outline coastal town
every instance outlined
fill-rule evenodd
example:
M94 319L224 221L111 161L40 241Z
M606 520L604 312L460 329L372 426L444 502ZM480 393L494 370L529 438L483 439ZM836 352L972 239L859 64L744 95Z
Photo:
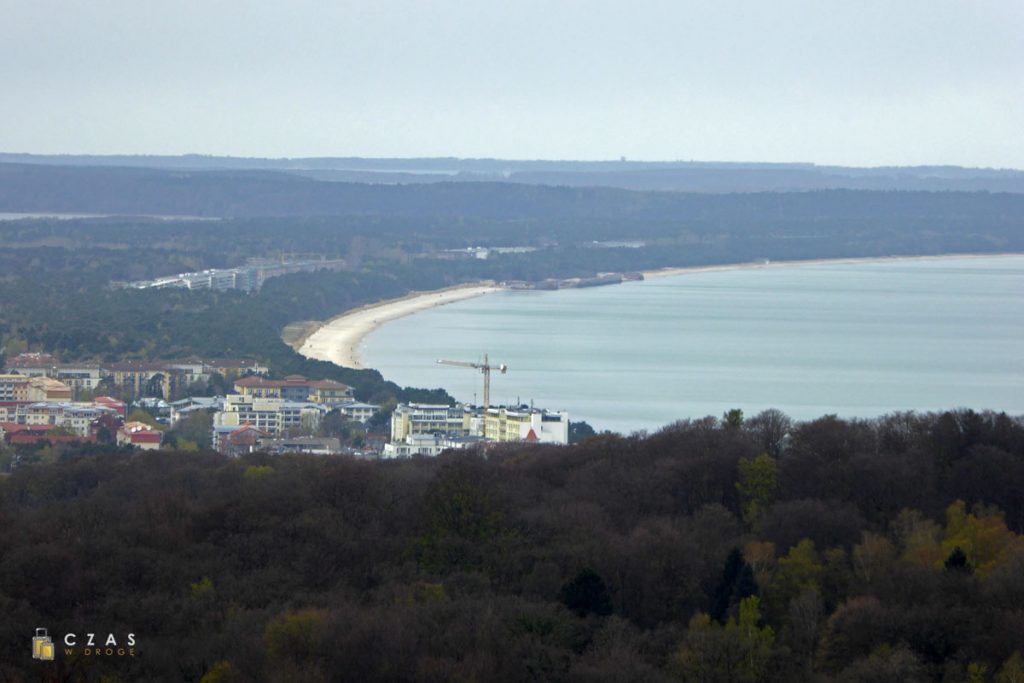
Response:
M381 406L358 401L351 386L329 379L310 380L298 374L272 379L266 366L252 359L192 358L160 362L64 363L48 353L28 352L11 358L0 376L0 440L7 446L28 449L66 444L112 444L144 450L182 447L174 434L186 422L207 432L209 446L224 455L237 456L254 452L347 455L376 459L438 454L444 450L482 447L496 442L568 444L569 414L521 406L397 404L387 420Z
M1024 683L1024 87L1024 1L866 2L241 2L0 2L4 106L0 120L0 682L355 683Z
M275 374L269 364L253 358L191 357L168 360L66 361L43 351L26 351L8 358L0 374L0 444L24 450L64 444L109 444L145 450L209 448L231 457L257 452L355 456L374 459L437 455L446 450L485 448L494 443L563 444L569 443L569 413L526 405L483 405L405 402L382 405L357 400L353 387L332 379ZM301 355L349 368L363 368L359 349L368 334L390 321L430 308L502 290L590 287L674 274L778 266L765 260L754 263L670 269L640 273L602 273L595 278L531 282L522 281L478 282L408 295L355 309L318 326L293 345ZM335 261L252 261L245 267L231 270L231 278L190 273L158 282L132 283L132 287L236 288L245 290L277 274L338 266Z

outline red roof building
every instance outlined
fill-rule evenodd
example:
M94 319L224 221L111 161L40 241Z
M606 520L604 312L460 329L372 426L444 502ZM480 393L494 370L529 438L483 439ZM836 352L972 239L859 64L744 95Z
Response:
M159 449L162 438L162 433L141 422L127 422L119 429L116 437L118 445L128 445L145 450L152 450Z
M0 438L3 438L5 442L10 443L12 438L16 435L22 434L38 436L45 435L48 431L53 429L54 425L27 425L6 421L0 423Z
M49 433L57 427L53 425L28 425L6 422L0 422L0 438L9 445L36 445L42 443L95 443L95 437L91 435L86 437L66 434L53 435Z
M236 456L257 451L261 439L272 438L272 434L247 424L233 430L222 437L219 447L219 451L224 454Z
M126 418L126 407L125 403L117 399L107 396L97 396L93 401L96 405L109 408L117 412L122 418Z

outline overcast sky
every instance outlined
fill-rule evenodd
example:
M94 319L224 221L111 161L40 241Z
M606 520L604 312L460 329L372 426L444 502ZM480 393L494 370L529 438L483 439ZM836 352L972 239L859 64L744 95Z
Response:
M0 0L0 151L47 153L198 153L249 156L446 156L524 158L799 161L861 165L951 164L1024 168L1024 0L370 0L366 1L260 0Z

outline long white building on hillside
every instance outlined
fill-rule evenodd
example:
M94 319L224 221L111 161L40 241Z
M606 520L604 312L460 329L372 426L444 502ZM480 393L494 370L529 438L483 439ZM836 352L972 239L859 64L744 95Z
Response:
M530 443L567 444L569 420L568 412L555 412L525 407L492 407L488 409L459 405L453 406L430 404L401 404L393 412L391 422L391 442L385 446L384 457L400 457L414 455L435 455L448 448L464 448L481 443Z

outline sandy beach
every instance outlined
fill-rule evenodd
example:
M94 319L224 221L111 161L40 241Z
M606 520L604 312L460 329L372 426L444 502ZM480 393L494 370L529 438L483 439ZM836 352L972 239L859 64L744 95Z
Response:
M329 321L307 337L299 351L303 356L335 363L341 366L360 369L364 367L360 361L359 347L363 338L385 323L431 308L479 296L503 289L493 283L476 283L427 292L416 292L400 298L371 304L348 312Z
M364 338L383 324L427 309L483 295L504 289L493 282L484 282L457 286L441 290L413 293L401 298L379 302L350 311L327 322L307 336L298 351L304 356L335 363L341 366L360 369L365 367L360 360L360 346ZM844 258L785 261L755 262L657 269L643 272L645 278L649 279L688 274L752 269L900 261L918 261L963 258L981 259L1021 254L949 254L945 255Z
M895 261L929 261L949 259L983 259L1023 255L1015 252L1010 253L922 255L918 256L851 257L838 258L752 262L703 266L679 267L642 271L645 279L664 277L686 274L769 268L780 268L798 266L877 263Z

